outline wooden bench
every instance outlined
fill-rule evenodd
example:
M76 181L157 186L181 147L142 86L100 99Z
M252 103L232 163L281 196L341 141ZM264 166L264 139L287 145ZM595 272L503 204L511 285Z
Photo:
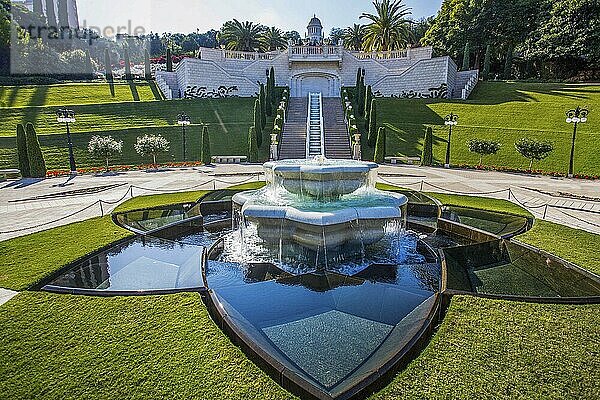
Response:
M213 164L237 164L246 163L247 161L247 156L212 156L211 159Z
M421 157L415 157L400 156L396 157L385 157L385 161L390 163L393 164L397 164L401 163L408 164L412 165L421 163Z
M4 170L0 170L0 182L9 178L18 178L20 174L20 170L18 169L2 169Z

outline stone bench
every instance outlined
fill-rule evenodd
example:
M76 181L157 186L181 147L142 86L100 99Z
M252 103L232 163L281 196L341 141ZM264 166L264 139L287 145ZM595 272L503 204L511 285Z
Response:
M12 178L18 178L20 174L20 170L18 169L4 169L0 170L0 181L7 180L5 179Z
M415 164L420 164L421 162L421 157L415 157L400 156L396 157L385 157L385 161L392 164L396 164L401 163L414 165Z
M247 156L212 156L211 159L212 163L217 164L237 164L246 163L247 161Z

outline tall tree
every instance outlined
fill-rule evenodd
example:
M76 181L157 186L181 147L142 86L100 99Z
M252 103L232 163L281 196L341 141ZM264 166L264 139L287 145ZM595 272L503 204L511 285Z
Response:
M144 57L145 75L145 79L147 80L151 80L152 78L151 67L150 56L149 52L146 48L144 51Z
M166 50L166 68L167 72L173 72L173 61L172 52L170 47L167 47Z
M55 0L45 0L46 8L46 16L47 22L49 27L54 27L58 26L58 20L55 11L54 5Z
M465 45L463 54L462 69L464 71L466 71L470 69L470 58L471 52L469 43L468 41Z
M248 162L253 163L258 162L258 150L257 137L256 132L254 127L250 127L249 129L248 138Z
M386 148L385 150L386 142L386 131L385 127L380 127L378 131L377 136L375 147L374 158L374 162L381 164L385 163L385 158Z
M16 143L18 158L18 162L22 177L25 178L31 177L27 147L26 135L24 126L21 124L17 125Z
M373 2L376 12L375 14L363 13L360 18L371 21L366 27L366 32L364 44L364 49L368 51L386 51L402 49L406 47L409 42L410 34L409 25L411 21L405 17L411 14L411 9L405 5L403 0L374 0Z
M249 52L261 50L263 43L263 36L266 30L264 26L247 21L245 22L241 22L236 19L226 22L221 29L218 36L219 42L225 45L228 50L246 51Z
M342 40L343 38L345 48L355 51L359 51L363 49L364 39L365 39L366 31L364 26L359 24L352 24L354 25L347 28L343 31Z
M422 153L421 164L423 166L433 166L433 132L431 127L427 127L424 139L423 149Z
M256 133L257 139L257 144L259 148L262 146L262 137L261 106L260 101L258 98L255 102L254 111L254 119L253 117L254 124L254 128Z
M210 141L209 130L207 125L203 125L202 136L201 158L201 162L205 165L210 165L212 162L211 150Z
M41 150L40 144L33 124L28 123L26 127L26 132L27 154L29 161L29 169L31 177L38 178L45 178L47 170L43 154Z
M108 48L106 48L104 53L105 63L105 74L107 82L112 83L114 79L112 68L112 64L110 56L110 52Z
M259 98L260 104L261 122L261 126L263 130L266 126L266 98L265 85L261 83L260 86Z
M129 51L127 47L125 47L124 50L124 57L125 75L125 79L128 80L132 80L133 78L131 71L131 64L130 60Z
M370 117L370 110L373 97L372 87L368 84L365 97L365 105L363 114L366 121L367 120L368 121Z
M368 143L371 148L375 145L377 138L377 114L376 101L377 100L373 99L371 104L369 124L368 137Z
M337 46L339 45L341 40L343 40L344 33L344 29L343 29L335 27L331 29L329 37L330 40L332 45Z
M491 45L487 45L484 60L484 65L482 73L482 76L484 80L488 80L489 79L491 64L491 51L492 53Z
M513 53L514 49L512 45L509 45L507 49L507 50L504 69L504 79L508 79L507 80L512 78L512 71L514 54Z

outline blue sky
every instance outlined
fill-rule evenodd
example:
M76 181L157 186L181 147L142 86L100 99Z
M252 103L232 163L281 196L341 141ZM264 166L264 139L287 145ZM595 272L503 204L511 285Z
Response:
M270 26L274 25L286 30L296 30L303 34L307 24L314 12L320 17L327 32L333 27L345 27L359 21L358 18L362 12L374 10L370 0L205 0L78 0L80 22L86 26L111 27L142 26L145 31L164 32L191 32L198 28L202 31L219 28L223 22L234 18L259 22ZM417 18L434 15L440 7L442 0L405 0L405 3L413 9L413 16Z

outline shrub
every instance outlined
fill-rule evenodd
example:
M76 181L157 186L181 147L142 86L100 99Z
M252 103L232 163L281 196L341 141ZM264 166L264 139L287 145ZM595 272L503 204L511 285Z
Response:
M537 141L532 139L526 138L522 138L515 143L515 147L518 152L524 157L530 161L529 167L529 171L533 170L532 169L534 160L542 160L548 157L554 149L552 143L543 141Z
M22 124L18 124L17 127L16 144L18 156L18 163L22 178L26 178L31 177L28 154L27 153L27 145L25 129Z
M47 170L44 158L42 153L37 135L33 124L28 123L26 127L26 134L27 154L29 162L29 166L30 176L36 178L45 178Z
M165 138L160 135L145 135L141 137L138 137L134 146L135 150L139 155L143 157L148 156L152 156L153 164L155 166L157 165L156 160L157 155L161 153L165 153L169 151L169 142Z
M258 98L255 102L254 113L254 127L256 132L257 140L257 144L259 148L262 146L262 129L261 114L260 107L261 109L260 101Z
M425 135L422 155L421 166L433 166L433 132L431 127L427 127Z
M204 125L203 128L202 137L201 160L204 165L210 165L212 161L211 157L210 138L209 133L208 126Z
M371 103L370 117L369 121L368 138L368 143L371 148L375 145L377 138L377 120L376 101L374 98Z
M501 146L499 142L493 141L489 141L481 139L475 139L468 140L467 145L470 151L479 155L480 156L479 163L480 167L483 163L483 156L495 154L499 151Z
M256 132L254 127L250 127L248 135L248 162L253 163L258 162L258 149Z
M385 147L386 135L386 131L384 127L380 127L377 134L377 138L375 147L374 160L376 163L383 164L385 160Z
M483 69L482 76L484 80L488 80L489 78L490 71L491 65L491 53L492 49L491 45L487 45L484 60L484 65Z
M105 160L105 164L106 172L110 171L109 170L109 162L112 157L118 154L122 153L123 142L116 140L110 136L92 136L88 144L88 151L93 157Z

